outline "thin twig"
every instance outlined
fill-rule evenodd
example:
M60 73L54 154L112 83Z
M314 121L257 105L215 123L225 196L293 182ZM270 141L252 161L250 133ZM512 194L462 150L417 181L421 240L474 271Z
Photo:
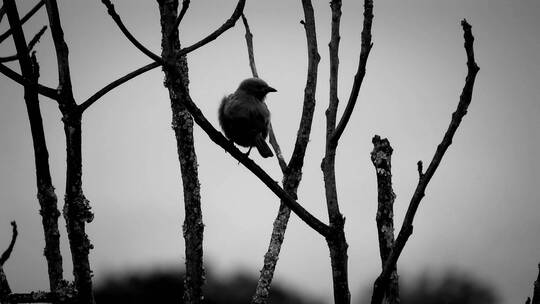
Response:
M78 106L77 112L81 113L83 112L97 101L103 96L115 88L136 77L161 65L161 62L153 62L148 64L129 73L115 80L104 87L95 93L90 97Z
M180 12L178 16L175 21L174 26L172 31L179 30L178 29L178 28L184 16L188 9L190 4L190 0L183 0L182 3L182 7ZM172 34L172 32L168 35L171 36Z
M119 28L129 41L143 53L153 60L157 62L162 62L162 58L149 50L140 43L129 31L125 26L122 21L120 17L115 10L114 6L110 0L104 0L100 1L107 7L108 14L110 15Z
M3 253L0 257L0 266L3 266L5 263L9 258L13 250L18 234L17 225L15 221L11 221L12 231L12 236L11 241L8 247Z
M22 26L22 24L23 24L31 18L45 3L45 0L41 0L20 20ZM0 35L0 44L12 34L12 29L10 28L4 33Z
M47 26L43 26L41 30L38 33L37 32L29 43L27 49L28 47L28 53L30 53L41 37L46 30L47 28ZM6 57L0 57L0 62L7 62L17 60L18 57L15 53L14 55Z
M254 56L253 43L253 35L251 32L248 21L244 14L241 15L245 31L245 37L247 48L248 54L249 64L252 74L252 76L258 78L259 76L257 70ZM278 142L276 137L271 122L269 128L269 140L271 145L274 150L279 165L283 173L285 173L287 166L283 156Z
M347 105L341 118L334 132L330 141L333 146L336 146L352 114L357 100L360 88L366 72L366 66L369 54L373 45L371 41L372 36L371 32L373 17L373 0L366 0L364 3L364 16L363 29L361 35L361 49L359 63Z
M270 121L269 128L269 141L275 153L279 165L282 172L283 173L285 173L287 169L287 165L284 159L281 149L274 132L273 127L271 122Z
M250 68L252 72L253 77L259 78L257 77L259 77L256 66L254 56L253 40L253 36L250 29L248 21L244 14L241 15L245 31L245 38L247 46L249 62Z
M456 110L453 114L450 124L441 142L438 146L429 166L426 171L419 180L417 187L412 197L400 231L389 256L384 265L383 270L375 282L373 292L371 304L381 304L389 278L410 235L412 234L414 217L421 201L425 194L425 190L439 165L446 151L451 144L453 137L466 113L472 98L473 91L476 75L479 70L474 58L473 44L474 38L471 31L471 27L465 19L461 23L464 33L464 45L467 56L467 63L468 71L464 87Z
M242 14L245 4L246 0L239 0L236 7L231 16L227 21L216 30L201 40L197 42L190 46L183 48L178 52L177 56L179 57L187 54L203 46L219 37L222 34L229 29L233 27Z

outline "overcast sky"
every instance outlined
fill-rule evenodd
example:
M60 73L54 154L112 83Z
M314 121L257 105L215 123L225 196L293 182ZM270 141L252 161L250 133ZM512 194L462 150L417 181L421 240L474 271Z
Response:
M417 182L416 161L429 162L456 108L466 75L466 59L460 22L465 17L473 27L476 58L480 68L471 106L428 189L417 214L414 231L397 265L401 275L415 275L425 271L464 270L496 287L502 303L521 303L531 292L540 259L540 161L540 102L540 2L536 0L374 1L373 43L366 74L355 111L338 149L336 165L340 207L347 220L345 229L349 247L350 285L354 302L365 286L372 284L380 269L375 219L376 207L376 175L369 156L373 134L388 137L394 149L393 172L396 195L395 218L398 228ZM83 122L83 188L96 217L86 228L95 247L90 257L96 281L115 271L184 264L182 189L168 98L160 68L140 76L105 96L84 114ZM204 254L209 269L223 277L239 269L259 275L279 201L261 182L196 128L195 132L205 228ZM0 248L9 243L11 219L18 221L20 234L15 250L5 269L13 289L19 292L48 288L41 221L38 212L32 144L21 87L0 74ZM288 160L293 146L301 112L307 62L305 34L299 22L303 17L300 1L272 1L250 0L245 9L254 37L255 55L260 76L279 91L267 97L277 137ZM58 1L70 58L75 98L80 102L111 81L150 61L124 38L99 1ZM217 106L223 96L235 90L241 80L250 76L242 25L237 26L188 57L191 95L210 121L217 127ZM328 250L324 239L292 215L274 280L330 301L332 285ZM326 223L327 219L320 162L324 152L324 112L328 103L328 50L330 15L328 1L314 1L320 61L315 119L299 192L299 203ZM358 59L362 21L362 1L344 0L341 32L339 94L343 104L347 100ZM228 19L237 2L230 0L194 0L181 26L182 45L192 44ZM151 50L160 54L159 12L155 1L115 0L116 9L134 35ZM42 109L53 177L61 209L65 174L65 145L60 115L55 102L42 97ZM36 48L44 85L57 86L56 61L49 31ZM282 179L277 162L250 154L276 180ZM64 219L60 221L66 278L72 278ZM24 27L28 38L47 22L44 9ZM9 56L15 51L9 39L0 49L1 56ZM24 13L35 1L18 1ZM0 26L3 32L8 26L5 19Z

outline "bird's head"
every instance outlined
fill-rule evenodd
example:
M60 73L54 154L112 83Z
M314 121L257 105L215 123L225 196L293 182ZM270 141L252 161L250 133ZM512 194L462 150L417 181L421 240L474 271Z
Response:
M265 97L267 93L272 92L276 92L277 90L269 86L266 82L259 78L248 78L241 82L237 90L238 91L242 91L246 93L254 96L258 99L262 101Z

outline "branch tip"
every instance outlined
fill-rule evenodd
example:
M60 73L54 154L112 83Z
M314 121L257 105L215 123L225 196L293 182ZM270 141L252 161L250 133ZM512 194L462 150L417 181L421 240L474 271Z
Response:
M423 167L423 163L420 159L417 163L417 167L419 176L419 178L422 178L424 176Z

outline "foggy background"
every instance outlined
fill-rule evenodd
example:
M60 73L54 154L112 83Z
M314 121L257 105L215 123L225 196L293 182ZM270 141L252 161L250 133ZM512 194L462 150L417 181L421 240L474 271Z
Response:
M369 157L373 134L388 137L394 149L395 226L399 228L417 181L416 161L423 160L426 167L443 135L458 102L466 73L466 59L460 22L465 17L472 26L476 59L480 68L470 109L426 192L415 220L415 229L398 263L398 272L404 276L459 268L495 288L502 303L521 303L531 294L540 256L540 204L538 190L540 179L540 102L540 3L536 0L479 0L473 1L412 0L406 1L374 1L373 43L366 74L355 111L338 147L336 169L340 207L346 219L346 234L349 245L349 274L353 303L381 271L375 220L377 200L375 171ZM113 90L87 111L83 118L83 187L96 218L86 229L95 248L89 255L96 283L113 273L133 269L175 268L184 264L182 186L168 98L161 69L155 69ZM275 195L196 127L195 132L205 229L205 261L221 279L241 270L256 277L262 263L279 203ZM11 235L10 220L18 221L20 235L13 254L4 268L13 290L19 292L48 288L43 235L36 192L32 144L21 87L1 74L0 79L0 250L7 246ZM277 138L288 161L292 151L301 112L307 64L305 33L299 22L303 17L300 1L265 1L247 0L245 12L254 36L255 57L260 76L279 91L267 97ZM79 103L115 79L151 61L126 40L99 1L59 1L60 15L70 52L70 64L75 98ZM216 127L219 99L236 89L241 80L250 76L243 28L240 22L214 42L188 55L191 97ZM324 239L292 215L275 276L275 282L330 303L332 287L329 253ZM325 110L328 103L328 48L331 12L327 1L314 1L320 56L316 113L299 192L299 202L320 219L327 221L320 161L324 152ZM362 1L343 0L341 28L339 93L342 111L349 94L358 59L363 16ZM237 1L194 0L181 25L181 41L186 47L221 25L232 13ZM161 38L158 7L156 1L113 1L126 26L145 46L159 54ZM42 96L42 108L52 174L60 209L63 205L65 170L65 140L56 103ZM41 70L40 82L53 87L57 85L56 60L49 30L36 48ZM48 21L43 8L24 28L28 40ZM63 218L60 219L65 276L71 280L71 262ZM276 160L250 155L278 181L282 177ZM15 53L10 37L0 48L3 57ZM21 16L37 1L18 1ZM2 32L8 27L5 19L0 26Z

